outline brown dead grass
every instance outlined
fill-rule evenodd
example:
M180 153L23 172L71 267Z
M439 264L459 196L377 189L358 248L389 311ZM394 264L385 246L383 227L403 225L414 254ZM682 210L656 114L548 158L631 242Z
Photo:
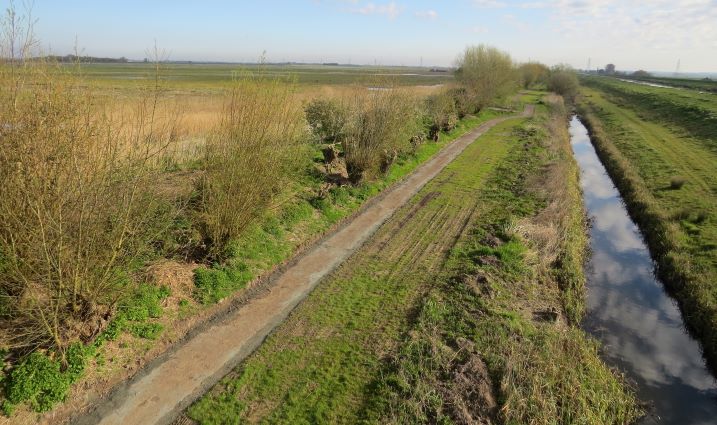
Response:
M194 282L194 271L200 266L194 262L186 263L182 263L172 260L162 260L148 267L147 273L150 278L156 285L169 287L170 291L170 295L163 301L163 307L172 311L176 311L182 301L190 302L195 287Z

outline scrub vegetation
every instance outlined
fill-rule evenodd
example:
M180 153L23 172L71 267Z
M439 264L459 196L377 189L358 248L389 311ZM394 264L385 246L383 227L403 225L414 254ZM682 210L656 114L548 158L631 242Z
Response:
M712 95L681 89L655 88L607 78L584 78L579 113L588 128L599 155L619 189L631 214L639 225L657 262L660 275L679 301L685 320L702 342L706 356L713 367L717 362L717 288L714 283L717 276L717 225L714 217L717 182L717 127L715 117L717 102Z

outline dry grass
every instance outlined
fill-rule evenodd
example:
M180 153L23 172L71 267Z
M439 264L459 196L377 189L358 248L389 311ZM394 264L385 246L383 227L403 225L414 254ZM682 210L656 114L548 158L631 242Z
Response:
M544 274L555 269L556 263L561 265L560 274L549 278L556 278L561 285L564 309L571 324L579 323L584 313L584 276L582 271L587 243L587 225L585 212L582 208L581 193L574 178L579 172L573 157L566 121L568 115L562 97L555 95L548 95L543 98L543 103L549 107L550 114L543 127L548 134L535 134L539 140L551 140L546 145L549 162L546 168L529 182L530 190L540 194L547 204L536 216L521 222L517 227L517 233L534 246L538 254L537 259L541 264L539 268Z
M573 329L563 332L552 332L541 329L531 337L514 344L506 362L506 370L501 383L501 392L506 395L501 411L502 420L507 424L594 424L625 424L632 423L641 416L641 411L632 401L634 396L623 387L620 379L616 379L615 374L601 362L597 352L597 344L587 338L580 330Z

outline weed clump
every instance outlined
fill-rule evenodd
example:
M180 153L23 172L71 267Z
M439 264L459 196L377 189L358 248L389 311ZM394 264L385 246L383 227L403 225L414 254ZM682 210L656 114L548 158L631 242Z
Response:
M670 180L670 189L674 190L678 190L682 188L686 183L686 179L684 177L678 176L673 176Z

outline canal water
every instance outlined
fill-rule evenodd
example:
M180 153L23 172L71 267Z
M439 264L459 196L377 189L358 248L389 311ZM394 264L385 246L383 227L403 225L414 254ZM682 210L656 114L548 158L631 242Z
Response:
M717 424L717 383L705 365L698 342L691 337L686 330L676 303L665 291L662 284L655 276L653 261L636 225L629 216L618 192L597 156L586 129L575 116L570 123L570 133L573 150L581 171L581 183L585 204L592 223L590 234L591 255L587 269L587 314L583 324L585 330L603 342L603 359L610 365L618 368L636 385L639 398L647 404L648 415L639 424L701 425Z

